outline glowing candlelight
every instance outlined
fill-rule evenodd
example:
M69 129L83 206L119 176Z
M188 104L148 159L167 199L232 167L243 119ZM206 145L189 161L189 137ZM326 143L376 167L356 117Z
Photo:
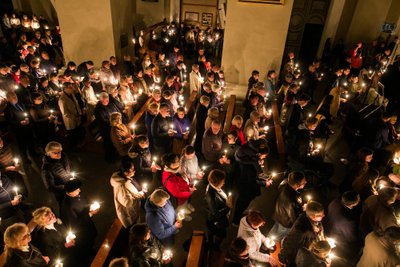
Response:
M142 191L146 193L148 191L148 187L147 183L143 183L142 186Z
M15 85L14 88L17 89L19 88L18 85Z
M196 186L198 182L199 181L195 180L193 182L193 187L197 187Z
M152 165L155 165L157 160L157 157L153 157Z
M275 245L275 243L273 239L268 237L267 237L265 241L265 246L270 249L274 247Z
M328 255L328 257L327 257L329 261L332 261L335 256L331 251Z
M302 85L302 81L301 82L300 80L299 85Z
M166 64L168 67L169 63L169 60L166 60Z
M265 133L266 132L269 130L269 126L265 126L263 129Z
M227 156L227 152L228 152L226 148L224 151L224 156L226 157Z
M171 250L167 249L165 250L164 251L162 257L163 260L165 261L171 259L173 256L173 254Z
M207 167L203 165L201 168L203 172L204 172L206 168Z
M362 83L361 86L364 87L367 85L364 83Z
M317 144L316 147L319 151L322 147L322 145L321 144Z
M16 186L14 186L13 189L17 198L18 195L18 191L20 189Z
M90 205L90 211L94 211L99 209L100 207L100 203L96 201L94 202Z
M277 174L276 172L272 172L271 175L272 178L274 178L278 175Z
M75 172L71 172L72 179L71 177L70 180L74 180L76 175L76 173Z
M308 113L308 117L312 117L312 113Z
M135 44L136 44L136 42L135 38L132 38L132 43Z
M232 192L228 192L228 197L232 197Z
M372 74L374 72L371 70L369 70L369 74Z
M54 111L53 109L50 109L50 114L53 115Z
M133 124L131 125L130 126L131 130L131 134L134 135L135 135L135 130L136 126L137 125Z
M189 132L189 127L186 127L186 132Z
M324 75L324 73L321 73L321 77L325 76Z
M344 82L343 85L344 86L346 87L348 84L347 82Z
M331 248L335 248L336 247L335 240L332 238L328 238L330 237L326 238L326 240L329 244Z
M63 267L63 261L62 263L61 259L58 259L56 262L56 263L55 267Z
M76 239L76 235L71 231L69 232L68 233L66 237L66 243L70 243L71 241Z
M267 114L269 117L272 113L272 109L268 109Z
M348 99L349 98L349 94L345 94L345 98Z
M24 115L25 119L29 116L28 115L26 112L22 115Z
M142 95L143 93L143 89L139 89L138 91L139 95Z
M177 215L177 220L179 221L183 221L185 217L185 212L183 209L179 211Z
M310 202L312 199L311 195L307 195L306 198L307 198L307 202Z
M13 159L14 163L15 166L19 165L19 158L14 157L16 158Z

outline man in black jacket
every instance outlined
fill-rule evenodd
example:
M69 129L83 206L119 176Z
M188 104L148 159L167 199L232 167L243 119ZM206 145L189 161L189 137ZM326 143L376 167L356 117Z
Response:
M251 140L242 146L236 151L235 156L236 161L239 163L240 169L240 177L238 183L238 197L235 208L232 225L239 225L243 212L246 210L253 199L261 194L260 186L257 182L258 175L263 172L261 166L269 153L269 148L266 139L259 139L257 140ZM273 183L268 179L263 186L268 187Z
M299 190L303 189L307 182L304 173L296 171L289 173L289 175L286 183L280 186L279 190L279 194L275 206L275 210L273 216L275 223L269 234L275 236L275 240L280 241L287 235L296 220L303 210L303 204L301 196Z
M68 181L65 185L66 196L63 201L60 212L62 221L64 222L67 228L76 235L75 257L73 258L76 260L75 265L70 266L89 266L94 255L93 247L97 232L95 225L91 217L99 211L99 208L95 209L87 201L86 197L82 196L80 186L81 188L82 183L80 179L74 179Z
M171 153L172 143L172 137L174 134L173 130L171 126L172 125L172 121L170 117L170 109L167 103L160 103L159 113L155 117L152 122L151 129L152 134L154 143L154 154L161 157L166 153Z
M208 110L210 102L210 98L207 96L201 96L200 99L200 103L199 107L196 112L196 137L194 145L197 154L201 156L202 148L202 144L203 136L205 132L205 122L207 118Z
M311 201L307 203L305 212L298 217L290 231L283 241L281 250L278 256L280 262L288 267L295 266L295 259L299 248L304 247L308 248L314 241L325 240L324 231L321 221L324 217L324 210L323 206L319 202Z
M30 164L31 162L28 158L27 152L29 152L31 156L36 156L33 127L29 117L29 112L24 105L19 103L17 95L11 91L7 93L7 105L4 111L4 115L6 120L10 127L11 131L16 138L18 146L19 152L23 161Z

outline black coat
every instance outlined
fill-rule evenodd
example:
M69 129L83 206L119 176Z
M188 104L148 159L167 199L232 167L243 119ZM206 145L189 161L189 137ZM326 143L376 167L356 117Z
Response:
M162 261L163 246L152 234L150 238L144 245L134 244L130 244L130 266L135 267L159 267L163 266Z
M25 113L29 119L29 110L26 109L24 104L18 103L15 105L8 103L4 111L4 115L6 120L14 134L16 134L18 138L19 137L25 136L23 137L29 136L33 139L33 131L32 124L30 123L26 125L21 125L21 121L25 120Z
M239 163L240 169L240 177L238 181L238 185L239 193L247 196L251 198L252 197L260 196L261 192L260 187L257 183L258 176L262 171L261 167L258 162L259 158L258 153L258 149L255 144L256 140L251 140L245 144L238 149L235 154L235 160Z
M275 206L275 209L273 217L276 222L287 228L291 228L298 217L303 211L302 206L302 199L299 193L295 190L287 183L281 187Z
M42 253L44 255L49 257L51 262L54 263L56 262L56 259L65 257L66 249L64 245L66 241L67 231L66 227L62 224L55 223L54 226L57 230L51 230L44 228L36 228L32 234L32 242Z
M168 135L169 128L170 130L170 125L172 122L170 118L164 118L159 114L157 115L156 115L152 122L151 129L154 145L160 147L164 147L166 151L168 151L172 143L172 139L173 138Z
M80 253L89 253L93 246L97 232L96 228L93 221L89 215L89 210L90 206L86 198L81 195L74 197L66 196L63 201L60 210L61 218L67 228L72 230L76 235L76 248L80 249Z
M94 111L94 115L98 124L100 128L100 133L104 136L109 136L110 132L110 114L116 112L121 113L122 117L122 121L125 125L127 122L127 118L125 113L123 113L124 107L121 103L110 95L109 96L109 103L106 107L99 101L96 105Z
M57 199L61 199L65 196L64 186L66 182L72 178L71 171L70 162L66 155L62 154L62 156L60 160L51 159L49 156L44 156L41 171L42 178L46 189L55 194Z
M20 250L15 249L11 249L11 250L6 260L4 267L41 267L48 266L42 256L43 255L38 249L31 245L29 245L30 247L30 251L28 252L24 252Z
M226 228L229 224L227 217L227 213L228 214L230 209L227 207L226 203L226 199L221 196L211 185L208 185L206 190L205 197L206 206L207 212L207 221L215 226L215 228Z
M299 248L304 247L308 248L314 241L318 241L319 236L323 236L323 228L321 223L316 224L313 226L311 222L308 218L305 213L302 213L295 222L289 233L283 241L281 250L279 254L279 258L280 262L289 264L289 266L294 263ZM314 227L318 229L319 233L314 232Z
M358 234L359 225L360 211L358 207L354 207L353 209L349 209L342 204L340 199L335 199L330 203L328 207L327 218L327 230L330 236L340 241L342 245L348 245L360 242Z
M131 148L128 153L130 158L131 158L134 165L135 170L136 170L135 174L135 178L139 181L143 181L143 179L151 180L153 175L152 176L152 172L151 168L152 162L151 153L149 149L143 149L138 145L136 146Z
M4 220L9 218L15 215L18 211L17 207L13 206L12 206L11 202L14 198L16 193L12 190L14 185L8 177L4 175L3 174L1 178L0 195L0 217Z

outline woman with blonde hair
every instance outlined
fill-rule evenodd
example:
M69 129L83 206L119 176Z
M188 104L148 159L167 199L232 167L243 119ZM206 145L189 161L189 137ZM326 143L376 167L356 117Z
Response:
M122 123L122 117L121 113L115 112L110 115L110 122L111 130L110 134L111 140L116 150L120 156L126 156L128 153L129 148L131 147L134 137L135 136L131 135L130 131L126 125Z
M62 222L61 220L57 218L50 208L46 207L42 207L37 209L32 213L33 217L33 221L37 226L32 235L32 243L44 254L50 257L50 264L56 264L56 260L62 256L64 264L66 263L65 256L67 252L66 249L71 247L75 245L75 240L71 240L68 242L66 242L67 230L66 226Z
M235 130L237 133L237 135L242 145L246 143L246 142L242 128L243 124L243 117L239 115L235 115L232 120L231 125L230 131Z
M47 266L50 260L49 257L43 255L39 250L39 249L30 244L31 238L29 229L26 224L22 223L17 223L12 225L7 228L4 234L4 238L6 261L4 267L29 266L34 267L38 267Z

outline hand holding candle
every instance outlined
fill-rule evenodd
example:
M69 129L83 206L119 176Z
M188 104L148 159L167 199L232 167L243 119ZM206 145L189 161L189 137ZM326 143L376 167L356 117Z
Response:
M69 232L68 233L66 237L66 243L70 243L72 241L76 239L76 235L71 231Z
M90 206L90 212L93 212L99 210L100 206L100 203L96 201L94 201Z
M162 260L165 262L172 259L173 255L171 250L167 249L165 251L164 249L162 256Z
M56 262L56 263L55 267L63 267L63 263L59 258Z
M17 167L19 166L19 158L15 157L13 160L14 162L14 166Z
M149 192L148 191L148 184L147 183L143 183L142 186L142 191L145 193Z
M185 218L185 212L183 209L179 211L177 215L177 220L178 222L182 222Z

